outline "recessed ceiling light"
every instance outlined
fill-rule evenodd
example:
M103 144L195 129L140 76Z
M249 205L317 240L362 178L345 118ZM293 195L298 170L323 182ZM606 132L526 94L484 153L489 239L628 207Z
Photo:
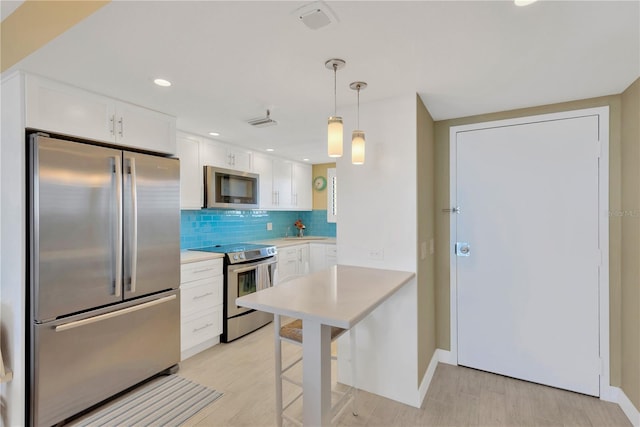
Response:
M514 0L514 4L517 6L526 6L531 4L537 1L538 0Z
M171 86L171 82L167 80L158 78L156 79L154 79L154 83L159 86L163 87L167 87Z
M218 136L221 135L217 132L209 132L209 135L214 136Z
M304 157L303 161L307 162L311 160L309 158L305 158Z
M266 151L269 152L273 152L276 151L272 148L267 148Z

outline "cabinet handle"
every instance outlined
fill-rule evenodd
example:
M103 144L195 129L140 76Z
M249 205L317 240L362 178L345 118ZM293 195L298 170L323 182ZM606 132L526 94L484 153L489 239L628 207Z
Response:
M191 331L194 333L195 333L202 330L210 327L214 325L210 323L208 323L203 326L198 328L195 328Z
M115 136L115 116L112 115L109 120L110 122L109 130L111 135L114 136Z
M120 137L124 137L124 130L123 117L120 117L119 121L118 119L118 123L120 126L120 128L119 133Z
M193 300L197 300L214 294L211 292L207 292L207 293L200 295L195 296L194 295Z
M193 273L198 274L196 273L201 273L214 270L214 268L203 268L205 269L194 270Z

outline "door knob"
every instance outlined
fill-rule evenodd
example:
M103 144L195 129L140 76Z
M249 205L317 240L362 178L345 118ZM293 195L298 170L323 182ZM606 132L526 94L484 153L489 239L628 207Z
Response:
M464 242L457 242L455 246L455 251L457 256L470 256L470 247L468 243Z

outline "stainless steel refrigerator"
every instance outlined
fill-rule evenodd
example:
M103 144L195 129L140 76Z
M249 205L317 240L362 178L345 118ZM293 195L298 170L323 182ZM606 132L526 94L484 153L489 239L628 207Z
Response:
M30 338L30 424L41 426L56 424L152 376L176 365L180 358L179 278L180 272L179 225L179 160L50 137L34 133L28 137L30 170L29 295L31 319Z

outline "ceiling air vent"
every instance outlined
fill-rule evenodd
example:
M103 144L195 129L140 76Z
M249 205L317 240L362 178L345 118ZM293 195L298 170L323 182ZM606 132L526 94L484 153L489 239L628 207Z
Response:
M316 30L328 26L337 22L338 21L337 17L324 1L318 0L307 4L297 9L293 12L300 22L302 22L308 29Z
M253 126L258 127L264 127L273 126L278 124L278 122L270 118L270 112L268 109L266 112L266 117L257 118L249 120L248 123Z

